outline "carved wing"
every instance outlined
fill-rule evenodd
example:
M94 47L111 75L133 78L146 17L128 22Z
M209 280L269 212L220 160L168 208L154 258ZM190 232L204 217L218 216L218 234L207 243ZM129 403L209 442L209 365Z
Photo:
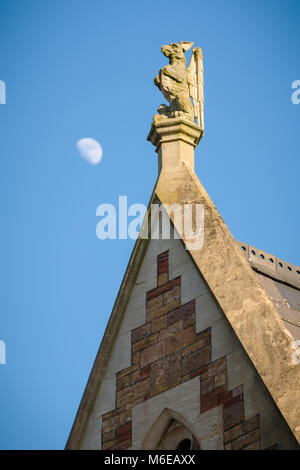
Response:
M192 56L188 70L188 78L189 92L191 97L193 101L194 109L194 117L199 127L204 130L204 104L203 81L203 57L201 48L194 48L193 51Z

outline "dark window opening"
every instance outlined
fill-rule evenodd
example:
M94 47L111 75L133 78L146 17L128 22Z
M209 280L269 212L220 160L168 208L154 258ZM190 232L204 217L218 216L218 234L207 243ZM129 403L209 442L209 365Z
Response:
M185 439L181 441L177 446L176 450L178 450L187 451L191 449L191 440L189 439Z

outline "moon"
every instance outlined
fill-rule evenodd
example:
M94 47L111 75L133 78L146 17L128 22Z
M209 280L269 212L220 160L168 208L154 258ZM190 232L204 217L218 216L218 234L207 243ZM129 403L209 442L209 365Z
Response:
M95 165L99 164L102 158L103 151L101 145L95 139L91 138L81 138L81 139L77 141L76 145L79 152L83 159L84 159L88 162L93 165Z

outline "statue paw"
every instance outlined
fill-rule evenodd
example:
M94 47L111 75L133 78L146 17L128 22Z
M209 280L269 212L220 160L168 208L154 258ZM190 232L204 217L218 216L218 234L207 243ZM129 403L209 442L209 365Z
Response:
M182 111L175 111L172 113L172 117L177 118L184 118L193 122L194 122L194 120L193 116L189 113Z
M167 105L163 104L161 104L157 110L159 114L164 115L168 117L170 116L170 109Z
M188 114L182 111L174 111L173 114L172 118L173 117L177 118L182 117L186 117L187 115Z

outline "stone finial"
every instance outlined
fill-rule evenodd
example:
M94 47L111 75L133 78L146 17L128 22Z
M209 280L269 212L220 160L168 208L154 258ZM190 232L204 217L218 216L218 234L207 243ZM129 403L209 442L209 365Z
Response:
M162 104L158 109L158 113L154 116L151 130L147 138L154 145L159 156L159 173L164 169L177 167L184 163L194 170L194 150L203 135L204 129L203 106L203 56L200 48L194 48L191 60L187 69L184 52L191 48L194 43L181 41L178 45L174 43L162 47L163 54L169 58L169 64L161 69L154 80L155 85L161 90L169 105Z
M200 48L194 48L189 66L186 69L186 61L184 53L192 47L193 43L181 41L179 44L173 43L161 47L162 52L169 60L169 64L162 68L154 80L155 85L160 89L162 93L169 103L169 106L162 104L158 109L158 114L154 116L154 123L160 122L169 118L181 118L189 120L195 123L203 132L204 128L204 122L203 107L204 103L203 86L203 56Z

